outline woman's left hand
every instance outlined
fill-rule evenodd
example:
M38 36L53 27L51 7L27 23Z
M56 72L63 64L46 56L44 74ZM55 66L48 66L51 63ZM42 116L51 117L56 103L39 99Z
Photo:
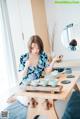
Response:
M54 57L52 61L53 63L62 61L63 55L59 55L59 56Z

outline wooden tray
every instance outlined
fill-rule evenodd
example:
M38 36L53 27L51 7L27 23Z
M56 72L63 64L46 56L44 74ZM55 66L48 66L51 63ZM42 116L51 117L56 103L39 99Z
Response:
M60 93L63 87L64 86L58 85L55 86L57 87L45 86L47 87L39 86L36 87L32 86L27 86L25 89L25 91L30 92L40 92L53 93Z

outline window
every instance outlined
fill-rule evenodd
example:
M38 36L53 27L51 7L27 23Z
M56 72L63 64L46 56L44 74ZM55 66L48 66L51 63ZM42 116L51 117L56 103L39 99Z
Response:
M7 11L6 2L5 0L1 0L0 3L0 99L6 98L12 93L11 90L12 89L16 86L16 77L17 79L16 70L15 59L13 46L12 42L10 29L9 24L8 16Z

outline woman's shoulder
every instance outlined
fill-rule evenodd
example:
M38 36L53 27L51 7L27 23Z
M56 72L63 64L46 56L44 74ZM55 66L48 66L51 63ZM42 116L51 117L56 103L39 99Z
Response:
M45 53L44 51L40 54L41 58L46 58L47 60L48 57L46 53L46 51Z
M29 53L25 53L21 55L20 58L21 59L23 60L24 59L29 57Z

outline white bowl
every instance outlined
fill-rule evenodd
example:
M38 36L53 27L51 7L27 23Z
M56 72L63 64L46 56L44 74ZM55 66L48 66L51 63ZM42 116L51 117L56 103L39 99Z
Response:
M56 86L58 82L57 79L52 79L54 80L49 80L48 85L54 87Z
M49 80L57 78L59 75L58 71L54 71L49 74L45 76L45 80L49 81Z
M30 85L35 86L37 86L40 80L32 80L30 84Z
M47 86L48 82L48 81L44 79L45 80L40 80L40 81L38 85L43 86Z
M55 77L56 76L60 75L59 74L58 71L52 71L50 74Z

